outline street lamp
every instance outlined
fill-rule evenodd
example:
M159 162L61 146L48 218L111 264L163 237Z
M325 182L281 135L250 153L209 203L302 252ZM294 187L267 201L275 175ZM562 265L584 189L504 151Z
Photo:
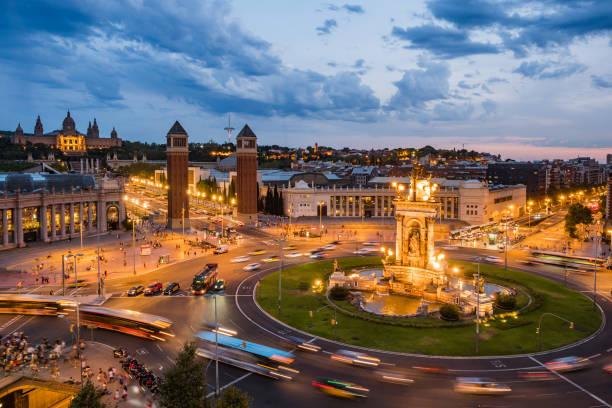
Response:
M325 201L319 201L317 204L319 211L320 224L319 229L320 237L322 237L322 206L325 205Z
M277 239L274 239L275 242L278 242L279 246L279 256L280 254L279 263L279 270L278 291L278 314L280 317L281 311L281 278L283 266L283 253L282 251L283 243L286 242L286 238L281 237Z
M477 297L476 320L476 338L475 351L477 355L479 352L479 327L480 313L479 314L480 305L480 257L476 257L475 259L477 263L477 272L476 291Z
M77 333L77 354L78 352L80 363L82 360L82 356L81 352L79 348L80 342L80 321L79 302L77 297L78 291L78 281L77 264L77 260L79 256L83 256L83 253L71 254L66 256L66 258L74 258L75 287L75 294L74 292L77 317L77 323L76 327ZM81 389L83 386L83 378L82 368L80 369Z
M528 203L527 209L528 213L528 228L530 228L530 223L532 207L534 203L530 200Z

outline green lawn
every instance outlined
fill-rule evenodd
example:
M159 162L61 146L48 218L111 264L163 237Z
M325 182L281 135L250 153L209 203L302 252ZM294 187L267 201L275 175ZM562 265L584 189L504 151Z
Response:
M334 314L328 305L323 295L314 294L311 290L299 290L319 279L325 281L332 269L334 261L321 261L288 268L283 271L282 308L280 319L289 325L316 335L360 346L412 353L443 355L474 355L475 333L475 324L471 323L457 327L422 328L396 326L368 321L337 312L336 337L331 322ZM600 327L601 319L599 311L593 309L592 303L581 294L549 280L523 272L510 270L506 274L503 269L492 265L481 265L481 273L490 281L518 288L523 294L519 296L519 305L527 304L527 292L533 299L532 305L516 318L496 318L481 325L480 355L516 354L536 351L536 327L540 315L545 312L555 313L575 323L575 330L570 329L567 324L552 317L545 317L542 332L542 349L550 349L574 342L589 335ZM277 318L278 275L274 273L263 279L257 293L257 301L269 313ZM347 271L353 268L372 267L381 267L379 257L338 259L339 267ZM475 271L475 266L465 262L451 262L450 267L456 266L469 277ZM314 311L313 318L309 316L309 311ZM434 319L423 319L425 324Z

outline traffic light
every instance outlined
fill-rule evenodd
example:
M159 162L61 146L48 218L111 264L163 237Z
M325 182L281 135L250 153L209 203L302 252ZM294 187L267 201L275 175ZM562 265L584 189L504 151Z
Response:
M311 317L313 317L313 312L311 309L309 312L309 317L313 318Z
M572 329L574 329L574 322L570 322L569 328Z
M539 334L540 333L540 329L538 326L536 329L536 334Z
M331 319L331 323L332 325L336 325L337 323L335 319Z

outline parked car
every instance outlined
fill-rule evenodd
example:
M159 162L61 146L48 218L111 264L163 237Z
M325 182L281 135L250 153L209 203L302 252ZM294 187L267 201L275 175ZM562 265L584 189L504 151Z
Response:
M164 289L163 294L164 295L171 295L179 291L180 290L180 286L177 282L173 282L169 284L168 284L166 288Z
M131 297L133 296L137 296L143 293L144 289L145 288L141 285L140 285L132 287L128 290L127 295Z
M258 263L252 263L250 264L249 264L243 268L246 271L254 271L258 269L260 269L261 265Z
M144 295L152 295L160 293L163 289L162 283L160 282L155 282L151 284L144 290Z

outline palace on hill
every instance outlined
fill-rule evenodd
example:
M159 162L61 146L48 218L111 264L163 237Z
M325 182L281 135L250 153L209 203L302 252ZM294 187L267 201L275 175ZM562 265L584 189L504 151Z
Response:
M28 143L37 144L44 144L54 148L60 149L65 154L78 156L84 154L88 150L115 147L120 147L123 141L118 137L114 126L110 133L110 137L106 138L100 137L97 120L94 118L93 125L90 120L86 134L79 132L76 128L76 124L69 111L62 124L62 128L48 133L44 133L42 121L38 115L34 129L34 133L25 133L19 123L15 131L0 131L0 136L11 138L12 143L24 145Z

